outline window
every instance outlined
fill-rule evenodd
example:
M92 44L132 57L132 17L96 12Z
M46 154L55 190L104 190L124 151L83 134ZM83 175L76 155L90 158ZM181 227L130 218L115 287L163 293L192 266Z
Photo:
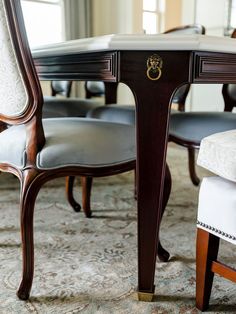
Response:
M63 40L62 16L62 8L60 0L21 0L22 7L25 23L27 33L30 46L36 46L44 44L48 44L57 42L61 42Z
M165 0L143 0L143 25L144 33L149 34L155 34L163 31L164 25L164 20L165 4Z

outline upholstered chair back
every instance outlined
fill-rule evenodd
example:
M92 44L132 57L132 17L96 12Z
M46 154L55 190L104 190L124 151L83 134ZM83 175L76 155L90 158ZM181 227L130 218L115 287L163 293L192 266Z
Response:
M8 116L18 116L22 114L27 108L28 102L28 97L24 81L22 77L13 43L13 40L9 28L9 22L7 18L4 1L0 0L0 100L0 114Z
M191 34L189 35L196 34L205 34L206 31L204 26L200 24L189 24L191 25L187 25L174 28L170 29L166 31L165 30L165 34L169 33L174 34L186 35Z
M71 89L72 85L72 81L51 81L51 84L52 96L56 96L58 94L66 97L70 97Z
M42 110L43 98L40 83L34 65L26 34L20 0L0 0L0 125L2 129L6 128L6 124L14 125L17 124L27 124L25 129L25 151L27 158L27 164L34 166L36 162L36 156L45 143L45 137L42 122ZM16 143L18 141L14 139Z
M4 122L12 124L19 123L23 123L29 121L33 116L37 111L39 119L43 101L41 87L36 73L27 39L21 7L20 0L0 0L0 119Z

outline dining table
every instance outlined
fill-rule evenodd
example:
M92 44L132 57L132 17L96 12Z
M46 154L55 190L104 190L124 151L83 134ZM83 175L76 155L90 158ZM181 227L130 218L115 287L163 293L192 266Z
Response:
M43 46L32 49L33 58L40 80L61 80L104 81L108 87L116 86L120 82L126 84L134 95L136 110L136 170L138 225L137 229L138 245L138 285L137 289L139 300L151 301L155 291L154 279L156 266L157 247L162 211L162 202L166 163L166 156L170 109L173 96L179 87L186 84L236 83L236 39L203 35L181 35L173 34L157 35L131 34L123 35L115 34L97 37L81 39ZM173 236L173 241L179 240Z

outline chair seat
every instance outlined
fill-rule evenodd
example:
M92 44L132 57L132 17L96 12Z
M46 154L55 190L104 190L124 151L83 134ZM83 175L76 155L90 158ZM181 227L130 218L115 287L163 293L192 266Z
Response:
M116 105L107 105L98 107L89 111L87 115L87 117L99 119L106 121L113 122L128 124L130 124L134 125L135 123L135 106L133 105L118 105L114 104Z
M44 98L43 113L43 118L47 118L68 117L85 117L88 111L95 108L99 106L101 106L101 102L88 99L78 98L59 98L51 96L45 96Z
M198 157L197 163L201 166L218 175L226 179L236 182L236 165L235 161L236 151L236 130L231 130L229 131L217 133L207 137L202 140Z
M68 166L79 165L91 167L99 167L116 165L135 160L136 151L135 148L135 130L133 126L106 122L94 119L76 118L61 118L57 119L47 119L43 120L43 125L46 139L46 143L43 148L38 154L37 159L37 168L46 169L58 168ZM0 133L0 146L5 149L0 150L0 163L11 163L19 167L24 168L26 161L26 155L25 151L26 145L26 134L24 125L14 126Z
M229 181L217 176L212 177L204 178L201 185L199 196L199 202L197 223L198 227L216 235L216 236L232 243L236 244L236 192L235 194L236 187L236 183Z
M195 143L196 146L199 146L201 141L204 137L208 136L214 133L221 132L233 129L236 129L236 114L229 112L172 112L170 120L170 128L169 133L171 140L179 139L186 142L182 144Z

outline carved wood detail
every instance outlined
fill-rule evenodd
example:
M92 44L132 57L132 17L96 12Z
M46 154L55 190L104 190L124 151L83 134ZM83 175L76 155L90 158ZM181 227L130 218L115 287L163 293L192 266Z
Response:
M117 69L118 68L117 64L119 61L119 52L104 52L100 53L92 53L86 54L86 53L66 55L67 56L50 56L42 58L35 58L34 61L38 74L41 80L56 80L54 79L62 80L100 80L104 81L117 82L119 79Z
M236 59L235 55L220 53L199 52L195 52L193 55L193 72L192 83L202 83L206 82L219 83L231 83L235 82L236 78Z

